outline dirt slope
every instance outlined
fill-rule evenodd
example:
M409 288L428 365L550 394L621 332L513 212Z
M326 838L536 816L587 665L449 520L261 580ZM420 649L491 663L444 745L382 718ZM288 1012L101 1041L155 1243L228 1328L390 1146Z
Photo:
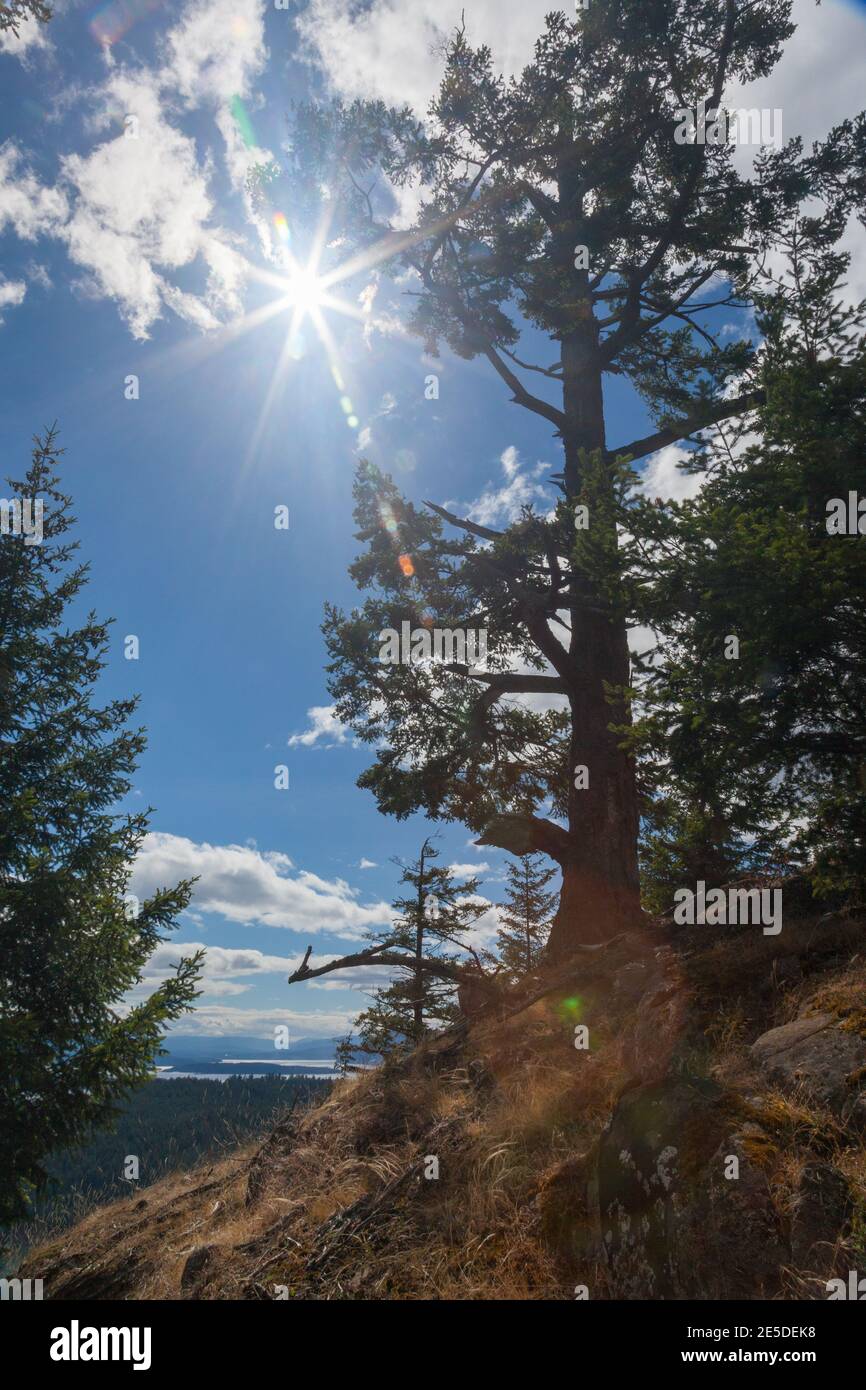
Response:
M563 974L536 977L507 1002L511 1017L479 1017L370 1075L344 1081L319 1108L285 1117L264 1144L240 1149L220 1163L175 1176L94 1213L55 1241L31 1252L19 1273L44 1280L46 1297L99 1299L372 1298L402 1299L727 1298L827 1298L827 1280L866 1263L866 921L816 913L811 909L774 938L753 927L679 931L661 923L580 956Z

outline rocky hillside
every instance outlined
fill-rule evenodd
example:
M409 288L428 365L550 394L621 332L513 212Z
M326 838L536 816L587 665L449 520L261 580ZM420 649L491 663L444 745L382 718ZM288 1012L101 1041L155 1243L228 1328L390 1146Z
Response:
M580 955L567 970L529 980L494 1017L480 1015L373 1073L344 1081L320 1107L287 1115L264 1144L238 1150L217 1165L167 1179L125 1201L99 1209L56 1241L30 1253L20 1274L45 1280L45 1295L54 1299L414 1299L827 1298L826 1281L866 1263L866 920L818 912L808 902L776 938L753 928L676 928L664 921Z

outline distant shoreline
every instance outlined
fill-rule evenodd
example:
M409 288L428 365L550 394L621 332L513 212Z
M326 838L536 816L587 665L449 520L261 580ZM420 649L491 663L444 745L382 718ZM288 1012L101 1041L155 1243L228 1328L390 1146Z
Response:
M216 1080L243 1079L300 1078L310 1080L331 1080L340 1074L334 1069L312 1073L308 1070L292 1071L286 1067L276 1071L264 1072L228 1071L218 1073L214 1072L161 1069L155 1074L155 1079L167 1081L179 1079Z

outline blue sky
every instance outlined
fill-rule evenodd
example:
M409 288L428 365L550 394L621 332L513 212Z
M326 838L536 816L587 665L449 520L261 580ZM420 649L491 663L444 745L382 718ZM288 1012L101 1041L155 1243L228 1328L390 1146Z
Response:
M344 0L316 0L281 11L258 0L184 0L150 5L132 0L122 8L62 4L47 31L28 27L0 53L0 310L4 363L0 425L4 475L23 472L31 434L57 419L83 556L93 565L86 603L117 622L102 697L138 690L150 744L136 777L135 804L153 805L152 832L135 873L136 892L198 872L202 883L175 939L151 964L150 984L187 942L208 946L205 994L181 1030L268 1035L286 1021L295 1036L339 1034L364 1000L344 979L288 988L286 970L311 942L317 957L352 950L362 931L385 924L399 874L390 857L413 855L430 825L386 820L354 782L370 757L329 716L320 625L324 602L353 603L351 475L361 453L390 470L411 498L454 502L496 523L533 497L544 506L543 475L561 464L547 425L514 406L485 364L430 360L400 330L401 290L371 274L345 291L364 321L325 311L357 425L349 426L325 351L312 330L272 391L291 316L284 309L242 334L236 326L277 297L255 272L276 268L277 233L253 217L242 190L248 165L281 149L289 101L330 91L426 104L439 64L430 47L465 9L471 37L489 41L507 69L525 60L547 5L416 1L351 6ZM820 8L798 4L802 28L774 77L757 88L749 103L784 107L785 133L815 136L862 104L864 8L829 0ZM444 826L439 841L443 862L480 866L485 898L500 898L504 855L474 849L463 826ZM610 445L626 441L648 427L642 410L622 389L608 397ZM648 483L665 496L697 485L676 472L677 450L665 450L647 464ZM425 400L424 380L432 370L440 377L440 399ZM855 291L866 294L866 269L860 256L851 275ZM274 789L274 766L289 766L290 789ZM140 659L124 660L125 635L139 637ZM273 528L278 504L290 509L289 531ZM124 136L124 116L139 118L138 140ZM125 400L124 382L137 375L140 399Z

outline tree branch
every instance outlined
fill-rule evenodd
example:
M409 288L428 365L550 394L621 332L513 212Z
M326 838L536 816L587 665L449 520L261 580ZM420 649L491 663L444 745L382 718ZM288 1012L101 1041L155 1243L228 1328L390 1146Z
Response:
M412 970L417 968L457 985L465 984L470 980L488 988L488 977L482 972L470 971L446 961L433 960L426 958L419 959L413 954L398 952L390 949L391 943L383 943L358 953L351 954L315 968L310 968L306 965L312 951L312 946L308 947L301 966L288 977L288 983L301 982L343 969L355 968L370 964L379 964Z
M424 505L431 509L451 524L483 539L492 540L500 539L504 533L491 529L470 521L459 518L444 508L430 501L425 501Z
M491 343L482 350L500 376L512 390L514 403L521 405L555 424L558 430L562 431L566 423L566 414L555 407L528 392L521 382L502 359Z
M562 381L562 366L561 362L557 363L552 367L548 368L534 364L525 362L510 351L502 346L501 351L523 370L534 371L555 380Z
M653 434L634 441L628 445L607 452L606 460L611 462L618 457L628 457L633 460L643 457L667 445L689 436L700 430L736 415L743 414L763 404L765 397L764 390L755 390L729 400L718 402L716 406L702 415L681 419Z
M458 663L449 663L444 669L480 682L486 684L500 694L556 693L566 695L568 691L565 682L558 676L509 673L488 673L472 670L467 665Z
M494 846L518 856L533 852L543 852L562 864L572 847L571 838L565 830L551 821L528 814L506 813L492 818L485 827L482 836L475 843L480 846Z

